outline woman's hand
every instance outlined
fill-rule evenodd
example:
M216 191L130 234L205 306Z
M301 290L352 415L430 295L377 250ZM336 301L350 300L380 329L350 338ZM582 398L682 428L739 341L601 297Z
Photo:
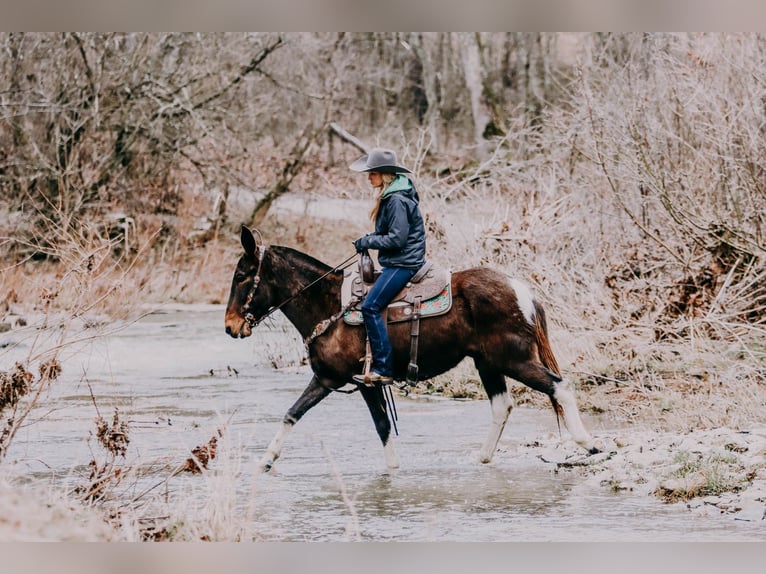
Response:
M366 241L367 236L364 236L359 238L352 242L357 253L361 253L366 247L367 249L365 239Z

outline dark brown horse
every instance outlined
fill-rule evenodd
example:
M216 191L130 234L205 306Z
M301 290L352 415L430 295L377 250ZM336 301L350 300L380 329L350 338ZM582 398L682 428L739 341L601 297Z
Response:
M418 362L418 380L428 379L455 367L466 355L473 359L491 404L491 430L480 451L480 462L490 463L512 407L512 400L508 392L505 377L510 377L546 394L576 442L591 453L599 452L582 423L573 393L562 379L548 340L544 311L524 284L489 268L474 268L451 274L453 306L447 314L421 320ZM340 311L343 273L299 251L286 247L265 245L243 226L240 239L245 252L236 266L225 317L226 332L236 339L251 336L252 327L278 306L306 341L318 325ZM304 414L332 392L352 382L352 375L360 372L366 344L365 329L336 319L322 335L310 340L308 351L313 377L300 397L285 415L282 426L268 447L261 464L265 471L279 458L286 435ZM391 425L382 388L360 385L358 389L366 402L383 445L387 467L398 468L398 459L391 440ZM395 380L404 380L409 361L410 325L406 322L388 325L394 353Z

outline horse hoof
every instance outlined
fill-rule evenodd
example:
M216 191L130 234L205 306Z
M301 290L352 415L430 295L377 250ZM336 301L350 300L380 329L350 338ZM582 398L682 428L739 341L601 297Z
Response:
M587 448L589 455L597 454L605 451L606 447L601 439L595 439L592 444L589 448Z
M589 454L591 455L600 453L605 452L609 450L601 438L595 438L591 446L588 450Z

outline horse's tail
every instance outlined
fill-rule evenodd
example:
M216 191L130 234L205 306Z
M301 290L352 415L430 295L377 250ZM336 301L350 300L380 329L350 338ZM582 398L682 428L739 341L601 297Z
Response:
M561 372L548 338L546 316L543 308L539 303L535 301L535 323L534 328L535 338L538 348L540 359L546 369L547 369L557 376L560 380L561 376Z
M561 372L548 338L547 325L544 308L535 300L535 318L534 333L540 359L543 365L551 374L555 378L557 382L562 380ZM552 392L549 397L556 415L560 433L560 417L563 417L564 412Z

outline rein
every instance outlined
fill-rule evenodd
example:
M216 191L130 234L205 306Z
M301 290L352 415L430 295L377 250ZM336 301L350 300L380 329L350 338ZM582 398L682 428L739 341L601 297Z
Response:
M342 262L307 285L301 288L294 294L279 304L270 308L263 316L256 320L252 313L248 311L244 318L252 330L253 329L274 313L298 297L314 285L332 273L349 266L352 259L356 257L355 253ZM262 268L262 263L265 255L266 249L263 245L258 245L258 270L254 278L253 285L246 299L244 308L249 309L261 279L260 275ZM315 334L317 330L316 327L310 338L312 341L322 333ZM322 331L327 330L328 324ZM333 322L338 320L336 317Z
M258 325L275 312L295 299L314 285L334 272L348 267L357 254L355 253L319 277L279 304L270 308L262 317L256 320L252 313L248 311L244 318L252 329ZM345 312L360 300L356 297L352 297L351 301L338 312L317 324L310 335L303 342L308 346L342 317ZM258 268L244 306L246 310L251 304L261 279L260 275L266 250L265 246L258 245ZM398 418L394 401L394 397L391 389L387 387L383 389L385 399L388 404L388 412L396 434L398 435L398 430L396 424ZM347 394L359 391L359 387L351 390L344 390L327 387L320 379L320 383L331 391ZM397 386L401 390L405 390L405 397L407 393L406 385L401 387Z

